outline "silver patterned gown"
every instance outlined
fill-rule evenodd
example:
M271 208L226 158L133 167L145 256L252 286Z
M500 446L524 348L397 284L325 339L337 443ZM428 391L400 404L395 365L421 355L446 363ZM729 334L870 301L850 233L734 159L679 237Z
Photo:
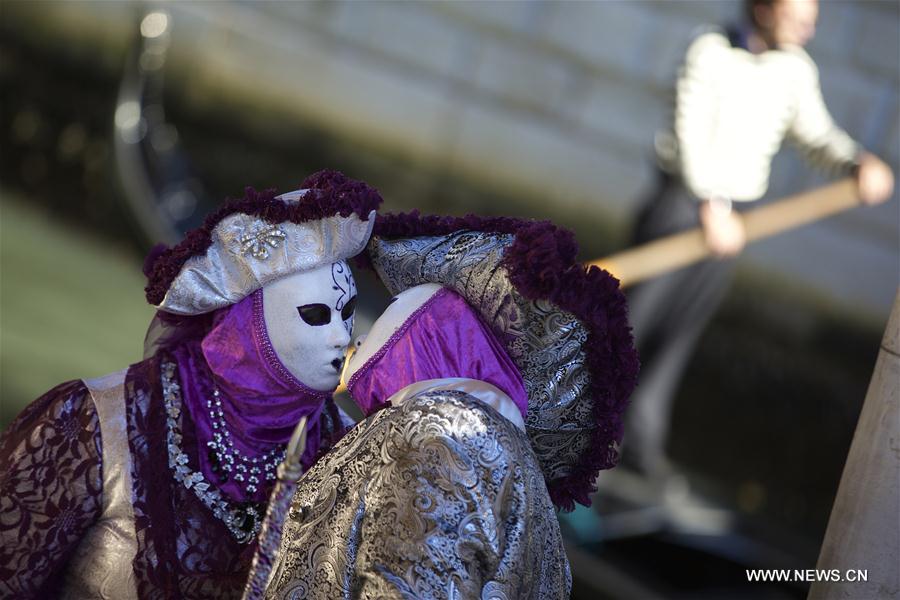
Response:
M295 494L267 591L267 598L314 599L359 598L568 598L572 580L555 513L540 468L525 432L486 403L459 389L430 390L383 410L358 425L303 477Z

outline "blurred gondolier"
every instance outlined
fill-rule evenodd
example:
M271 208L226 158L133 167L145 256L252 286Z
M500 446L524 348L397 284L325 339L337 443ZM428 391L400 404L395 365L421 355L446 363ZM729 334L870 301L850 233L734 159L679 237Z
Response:
M665 453L672 402L687 363L704 328L724 297L735 266L732 258L744 248L745 232L736 212L762 197L768 188L771 160L785 139L791 142L812 166L833 176L855 175L861 200L868 205L885 201L893 191L893 173L885 163L865 150L833 122L822 97L817 67L803 47L813 37L818 13L817 0L746 0L746 23L732 28L707 27L693 39L679 68L671 129L656 136L659 175L657 186L639 213L632 242L638 244L700 225L709 248L718 259L685 268L636 287L629 294L632 321L644 368L626 425L625 463L651 478L665 477L670 468Z

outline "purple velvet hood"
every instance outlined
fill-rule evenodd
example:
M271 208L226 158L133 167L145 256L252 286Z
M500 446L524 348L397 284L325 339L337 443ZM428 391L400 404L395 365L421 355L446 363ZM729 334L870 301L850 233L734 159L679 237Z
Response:
M391 396L411 384L421 381L450 378L467 378L480 380L491 384L506 394L525 417L528 407L527 395L521 375L502 345L465 300L448 288L442 288L408 317L379 350L356 371L347 383L347 388L354 400L367 416L386 406Z
M320 446L319 416L331 394L311 389L295 378L279 360L270 341L264 319L262 290L258 290L245 299L217 313L211 329L202 340L185 343L170 351L178 366L183 401L194 423L197 446L196 451L202 473L230 499L241 502L266 500L272 479L266 480L261 476L256 492L249 493L235 479L236 472L227 477L208 444L216 434L226 434L219 426L223 423L234 448L245 456L261 458L272 449L286 444L301 417L308 416L307 443L302 459L305 469L313 464ZM222 410L222 418L216 423L214 410Z

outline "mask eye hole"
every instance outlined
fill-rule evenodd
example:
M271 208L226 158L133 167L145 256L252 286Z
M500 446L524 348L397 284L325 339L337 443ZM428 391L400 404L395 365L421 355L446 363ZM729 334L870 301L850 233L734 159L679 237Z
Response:
M298 313L304 322L311 326L319 326L328 324L331 319L331 311L329 307L324 304L319 303L317 304L310 304L297 307Z
M344 321L348 320L352 317L354 313L357 300L357 296L353 296L346 304L341 311L341 316Z

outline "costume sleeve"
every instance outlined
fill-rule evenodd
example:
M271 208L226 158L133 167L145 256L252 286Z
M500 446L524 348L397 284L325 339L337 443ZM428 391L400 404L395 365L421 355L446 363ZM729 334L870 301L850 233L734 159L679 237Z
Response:
M392 458L370 482L366 491L366 514L359 525L359 547L354 565L359 579L359 598L518 598L525 597L558 598L569 597L568 570L555 516L544 482L524 434L495 413L487 414L471 397L466 405L445 401L438 392L423 395L424 402L412 401L424 410L413 410L384 444L383 451Z
M300 597L315 600L349 597L363 599L541 598L545 600L569 598L571 578L558 524L543 476L525 432L467 393L440 390L427 392L381 410L358 424L297 483L277 553L266 552L264 560L272 560L273 569L265 597L270 600Z
M101 444L98 416L89 392L81 380L61 384L28 406L0 437L0 597L29 598L54 597L68 560L86 531L99 517L102 500Z
M792 50L802 65L797 81L795 113L787 133L787 140L798 149L812 166L832 176L850 174L856 165L856 158L861 150L860 146L844 131L835 124L825 105L820 86L818 69L810 57L801 49Z
M405 462L397 466L409 480L375 479L367 492L370 508L361 524L360 544L355 566L360 597L402 599L420 597L448 600L455 598L481 598L483 589L500 564L500 515L490 501L500 499L490 495L481 482L467 477L460 481L454 479L464 461L442 442L435 440L431 461Z
M715 84L718 73L728 65L722 65L722 47L729 43L720 33L708 32L697 37L688 48L684 62L678 72L675 101L674 130L678 145L682 174L686 186L697 198L708 199L718 193L716 179L719 170L711 141L717 126L718 111Z

